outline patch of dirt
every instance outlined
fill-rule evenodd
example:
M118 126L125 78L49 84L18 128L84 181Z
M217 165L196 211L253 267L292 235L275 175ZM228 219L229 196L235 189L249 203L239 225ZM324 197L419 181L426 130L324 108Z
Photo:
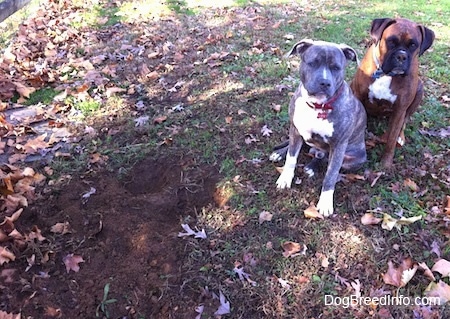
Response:
M14 282L8 283L0 279L1 290L0 309L11 311L22 308L22 316L28 318L95 318L97 306L102 302L104 285L111 283L107 299L118 299L107 305L109 318L183 318L172 314L178 309L170 289L180 289L180 268L185 254L184 241L177 237L183 220L194 221L187 216L195 216L196 211L212 203L219 175L215 167L195 164L191 159L162 158L157 160L148 159L138 164L122 179L109 174L99 175L91 178L75 179L59 190L57 194L53 193L23 213L18 228L28 229L35 224L46 238L43 243L26 249L34 249L37 263L27 272L15 273ZM79 272L67 272L62 259L69 254L79 255L84 259ZM50 231L52 225L68 221L71 233L66 234L55 234ZM93 186L97 191L83 202L82 197ZM28 262L22 259L18 268L24 270ZM187 317L192 318L192 314L188 312ZM105 316L100 310L99 317ZM48 261L43 257L48 255Z

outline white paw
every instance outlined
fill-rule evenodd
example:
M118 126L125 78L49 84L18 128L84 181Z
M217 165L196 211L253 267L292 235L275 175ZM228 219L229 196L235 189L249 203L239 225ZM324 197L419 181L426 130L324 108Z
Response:
M294 177L294 173L292 171L292 173L285 169L284 169L280 176L279 177L276 182L277 188L280 189L291 188L291 184Z
M282 160L282 159L281 155L276 152L274 152L270 155L269 160L273 162L278 162Z
M314 176L315 174L314 170L310 168L305 168L304 170L305 172L310 178Z
M334 211L333 198L334 190L329 190L327 191L323 191L320 196L319 201L317 205L317 209L319 210L319 213L326 217L330 216Z

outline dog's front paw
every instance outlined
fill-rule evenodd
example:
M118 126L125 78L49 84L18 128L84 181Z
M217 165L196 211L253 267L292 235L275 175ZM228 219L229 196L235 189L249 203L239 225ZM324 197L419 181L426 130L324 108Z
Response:
M317 210L318 208L319 213L326 217L330 216L334 211L333 198L334 190L329 190L327 191L323 191L320 196L319 201L317 205Z
M294 177L294 174L292 173L283 171L283 172L279 177L276 182L277 188L280 189L291 188L291 184Z

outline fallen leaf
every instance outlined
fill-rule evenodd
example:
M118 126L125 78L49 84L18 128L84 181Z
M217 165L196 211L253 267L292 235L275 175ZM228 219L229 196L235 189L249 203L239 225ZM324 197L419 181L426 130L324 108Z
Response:
M16 257L15 256L14 254L5 247L0 246L0 265L2 265L11 261L14 261Z
M135 127L139 127L144 126L148 123L149 119L149 116L142 116L135 119L134 118L135 126ZM162 122L157 122L155 118L155 123L160 123Z
M10 313L8 313L4 311L0 311L0 319L20 319L21 317L21 313L16 314Z
M429 268L425 262L423 262L418 264L419 268L420 269L424 271L425 276L429 278L430 280L434 281L436 280L435 277L432 272Z
M441 279L438 283L432 282L429 284L425 291L425 295L428 297L436 297L440 298L440 305L442 305L449 301L450 301L450 286L443 281Z
M419 188L416 183L409 178L405 179L403 184L411 190L415 192L416 192L420 189Z
M259 214L259 224L262 224L263 222L270 221L272 220L273 214L271 214L271 213L267 211L264 211Z
M252 286L256 286L257 284L256 282L250 279L250 275L249 274L245 272L243 267L236 266L233 270L238 276L241 281L245 281L249 282Z
M54 233L61 234L66 234L71 232L69 222L65 222L63 223L57 223L50 228L50 231Z
M92 187L91 186L90 190L82 195L82 201L84 205L90 197L96 193L96 188Z
M378 224L383 221L383 220L384 219L375 217L373 213L365 213L361 218L361 223L364 225L373 225Z
M382 228L387 230L391 230L395 227L400 230L402 225L408 225L422 219L422 216L418 216L408 217L410 218L403 217L397 220L388 214L384 213L383 216Z
M220 296L219 297L220 305L218 309L214 314L215 315L222 315L229 314L230 312L230 302L226 300L225 296L223 295L222 291L219 291Z
M431 271L435 271L439 273L444 277L450 276L450 262L444 259L440 259L434 264L431 270Z
M71 272L69 271L71 270L75 272L78 272L80 269L79 263L84 262L83 258L81 256L72 254L69 254L63 258L63 261L65 265L67 273Z
M324 216L321 214L319 212L316 206L315 205L311 205L306 209L304 211L304 216L307 218L317 218L324 219Z
M301 254L306 254L307 247L304 245L295 242L287 241L281 245L284 251L282 255L286 258L293 257L297 256Z
M398 288L403 287L410 281L415 274L417 270L418 266L413 264L411 258L405 258L399 266L400 267L395 267L392 261L388 261L388 271L383 275L383 279L385 283L398 287Z
M167 116L161 116L154 118L153 123L156 124L160 124L166 121L167 120Z
M198 314L195 318L196 319L201 319L204 309L204 305L200 305L196 307L195 310Z
M203 229L200 231L195 231L191 229L189 225L185 224L181 224L182 228L187 232L184 233L180 232L178 233L178 237L193 236L196 238L206 239L207 237L205 230Z
M266 125L264 125L261 130L262 135L267 137L271 137L269 136L273 133L271 129Z

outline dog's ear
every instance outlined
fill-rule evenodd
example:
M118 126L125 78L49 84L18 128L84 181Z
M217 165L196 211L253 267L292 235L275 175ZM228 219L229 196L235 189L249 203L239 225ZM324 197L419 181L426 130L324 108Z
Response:
M418 27L422 35L422 41L420 47L419 56L423 54L428 48L430 48L435 38L435 35L433 31L422 25L419 25Z
M358 62L357 63L359 66L359 60L357 54L357 53L354 49L349 46L345 44L340 44L339 47L341 49L345 56L348 61Z
M291 56L295 54L301 55L305 50L314 44L314 41L310 39L304 39L294 44L294 45L289 52L285 54L285 56L286 58Z
M373 19L371 27L370 34L375 41L376 42L380 41L383 31L390 25L396 22L396 20L395 19L387 18L382 18L380 19Z

